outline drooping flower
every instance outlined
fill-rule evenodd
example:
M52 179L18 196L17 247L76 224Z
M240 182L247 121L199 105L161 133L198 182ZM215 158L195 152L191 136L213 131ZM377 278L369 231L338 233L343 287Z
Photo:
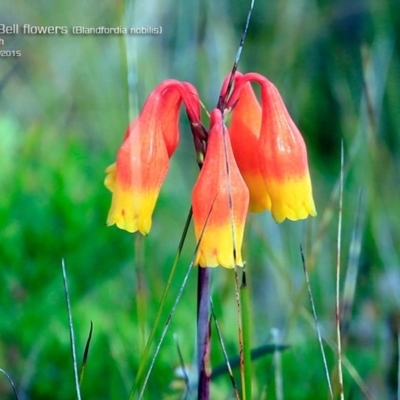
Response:
M222 114L220 110L216 109L211 112L210 127L205 160L194 188L192 196L193 216L196 238L199 244L194 264L203 267L215 267L220 265L226 268L232 268L243 265L241 250L246 216L248 209L249 195L247 187L237 167L231 147L228 133L222 119Z
M264 78L261 84L262 112L262 119L258 150L259 167L271 200L271 212L273 217L277 222L281 222L286 218L293 220L303 219L316 214L309 171L306 146L302 136L286 108L282 98L277 89L271 82Z
M235 75L235 88L227 107L233 107L233 113L230 132L236 160L250 191L250 197L251 211L262 211L270 208L273 217L278 223L287 218L291 220L303 219L310 215L316 215L308 166L306 146L300 133L290 116L278 91L274 85L264 77L255 73ZM261 84L261 92L262 104L261 108L248 81L253 81Z
M105 186L113 193L111 207L108 214L107 225L116 224L118 228L133 232L138 231L146 236L150 232L152 221L152 215L159 193L162 184L169 168L169 159L176 149L179 139L178 121L181 102L184 101L190 118L198 119L200 114L197 93L192 85L173 80L166 80L156 87L147 99L140 114L129 126L126 132L123 143L118 152L116 162L106 169Z

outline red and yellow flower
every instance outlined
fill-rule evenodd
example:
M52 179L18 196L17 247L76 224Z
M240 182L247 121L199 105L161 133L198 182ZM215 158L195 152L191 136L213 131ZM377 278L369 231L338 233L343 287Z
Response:
M176 149L179 139L178 119L181 102L186 100L188 114L198 119L200 113L197 98L197 93L192 85L173 80L167 80L160 84L150 95L144 105L141 114L128 126L123 143L118 152L116 162L106 169L105 186L113 193L111 207L108 214L107 225L116 224L119 228L132 232L138 231L144 235L149 233L152 222L152 215L159 193L162 184L169 168L169 159Z
M262 105L262 120L258 150L259 167L271 200L271 212L273 217L277 222L281 222L286 218L293 220L305 219L310 215L315 217L316 211L312 194L312 189L308 166L307 151L303 138L290 116L278 91L274 85L265 79L261 89Z
M272 216L278 223L287 218L291 220L303 219L310 215L316 215L308 167L307 152L303 138L290 116L276 87L263 76L253 73L243 75L238 73L235 77L235 88L227 106L233 107L232 121L229 129L235 156L240 170L250 190L250 211L256 211L271 210ZM260 106L249 81L254 81L261 85L262 106Z
M248 210L249 196L248 190L237 166L231 147L228 133L222 119L222 114L220 110L216 109L211 112L209 135L207 145L207 151L203 166L193 190L192 198L193 216L196 237L198 242L198 248L194 264L204 267L215 267L220 265L226 268L232 268L243 265L241 251L245 222Z

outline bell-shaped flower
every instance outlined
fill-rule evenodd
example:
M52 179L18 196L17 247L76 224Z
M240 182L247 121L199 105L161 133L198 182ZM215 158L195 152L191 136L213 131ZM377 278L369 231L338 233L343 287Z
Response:
M293 220L308 218L308 215L315 216L316 212L312 193L312 189L308 166L306 145L300 132L291 118L277 89L271 82L264 78L261 82L262 114L261 128L258 146L258 157L259 167L271 201L271 212L273 217L277 222L281 222L286 218Z
M192 196L193 218L196 238L198 242L198 247L194 264L203 267L215 267L220 265L226 268L232 268L243 265L241 250L246 216L248 209L249 195L247 187L239 171L233 154L227 129L223 122L221 110L216 109L211 112L210 123L210 128L205 159L197 181L194 187Z
M306 147L302 136L290 116L276 87L262 75L255 73L242 74L236 73L234 81L235 85L227 104L227 108L234 108L230 128L230 134L236 160L250 191L250 211L260 211L270 209L273 217L278 223L287 218L293 220L303 219L310 215L316 215L308 166ZM261 94L262 106L260 106L249 82L257 82L261 87ZM220 95L227 92L226 79Z
M152 215L160 189L169 168L169 159L176 149L179 139L178 121L181 102L184 101L189 117L198 120L200 113L197 93L192 85L173 80L165 80L148 97L139 116L130 124L126 132L123 143L118 152L116 162L106 169L105 186L113 193L111 207L108 214L107 225L116 224L119 228L132 232L138 231L145 235L149 233L152 222Z

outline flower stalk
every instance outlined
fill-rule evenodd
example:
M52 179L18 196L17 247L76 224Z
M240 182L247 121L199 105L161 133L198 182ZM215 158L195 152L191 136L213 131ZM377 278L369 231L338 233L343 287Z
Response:
M198 369L198 400L208 400L210 396L211 365L210 364L211 340L210 311L210 274L211 270L208 268L198 268L198 280L197 303L197 347Z

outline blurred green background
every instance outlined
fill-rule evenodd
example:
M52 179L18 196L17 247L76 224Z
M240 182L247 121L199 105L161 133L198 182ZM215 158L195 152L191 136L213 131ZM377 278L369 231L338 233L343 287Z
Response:
M146 337L150 332L190 205L191 189L198 173L189 127L183 112L181 120L181 144L172 162L154 214L152 232L146 239L104 225L111 197L103 185L104 169L113 162L129 120L136 116L148 93L164 78L174 78L195 84L207 109L214 108L222 81L232 65L250 4L244 1L104 1L68 2L0 0L0 24L67 26L67 35L3 35L0 50L21 50L21 57L0 57L0 367L10 375L18 388L19 399L75 399L73 374L61 263L64 258L67 269L78 356L81 360L91 320L95 327L81 394L86 399L128 399ZM268 213L249 216L244 249L252 301L252 347L279 341L292 346L278 357L267 355L254 362L254 399L328 399L328 388L305 284L299 248L303 247L332 378L335 382L335 278L337 261L339 202L337 187L343 142L345 167L340 261L342 304L349 313L343 324L344 383L346 399L397 399L400 310L399 229L400 178L399 141L400 111L400 3L396 0L286 0L258 1L255 6L239 70L261 72L277 85L306 140L318 217L306 221L276 225ZM177 342L187 366L195 362L196 271L192 271L149 381L145 398L181 398L175 375L179 363ZM238 353L233 273L220 268L213 271L212 293L221 330L230 357ZM72 26L162 27L161 35L72 35ZM166 320L196 246L191 228L161 321ZM212 383L212 399L234 398L228 377L222 376ZM13 399L11 387L4 376L0 375L0 399ZM212 364L224 364L214 328Z

